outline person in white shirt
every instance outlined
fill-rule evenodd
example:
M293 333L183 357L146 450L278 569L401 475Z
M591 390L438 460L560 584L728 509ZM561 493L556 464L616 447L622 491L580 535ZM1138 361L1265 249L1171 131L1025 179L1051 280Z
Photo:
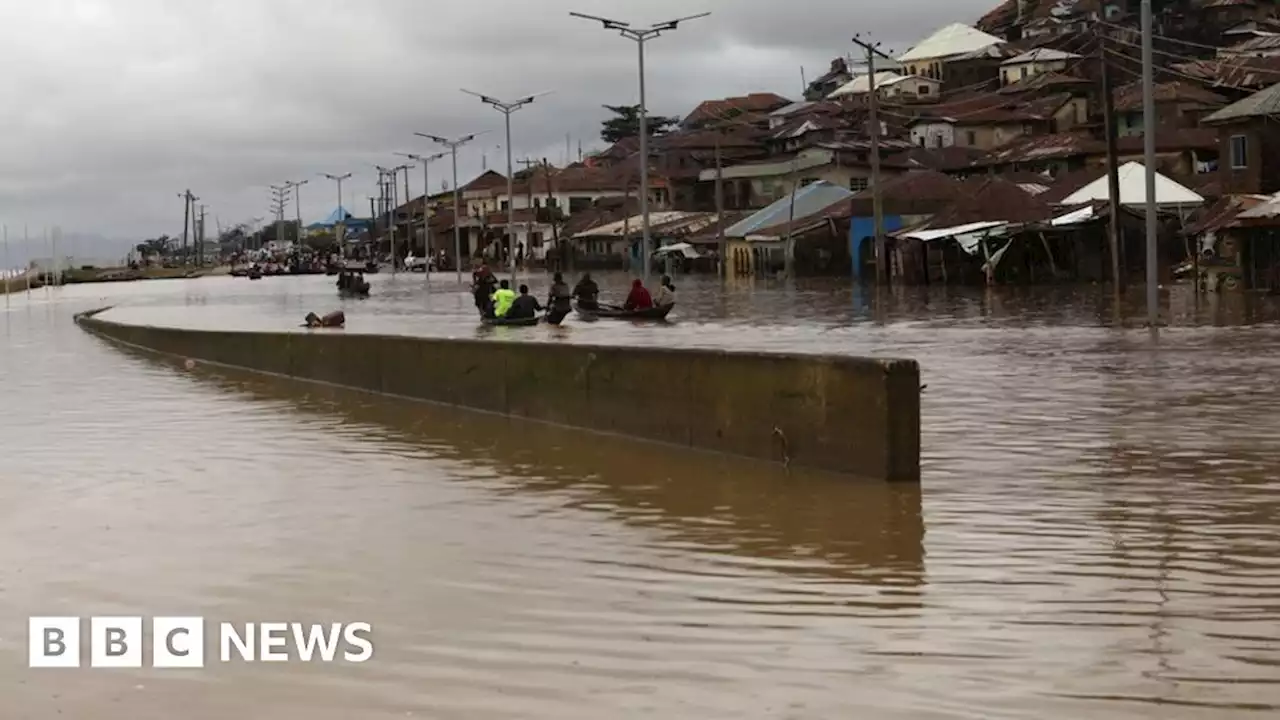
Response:
M675 289L672 283L670 276L664 275L661 278L660 286L653 299L655 307L663 307L675 305L676 300Z

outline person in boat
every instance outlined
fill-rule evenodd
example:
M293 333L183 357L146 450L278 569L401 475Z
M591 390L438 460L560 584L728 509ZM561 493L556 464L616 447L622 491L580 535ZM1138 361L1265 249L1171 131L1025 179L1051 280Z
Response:
M549 292L548 307L550 313L562 316L567 314L572 310L571 303L573 293L564 281L561 273L557 272L553 275L553 282Z
M675 289L671 277L664 274L661 278L660 286L653 298L653 303L655 307L661 308L675 305L676 300Z
M499 288L492 294L492 317L501 318L506 317L516 299L516 293L510 289L510 285L508 280L502 280L499 284Z
M645 310L653 307L653 300L649 292L644 286L640 279L635 279L630 292L622 308L627 311L638 310Z
M598 308L598 302L599 288L589 273L585 273L572 291L572 296L577 299L580 306L586 309L594 309Z
M352 278L352 273L344 268L339 274L336 285L339 290L344 290L349 288Z
M519 294L513 302L505 317L511 319L524 319L536 317L537 312L543 311L545 308L538 302L536 298L529 294L529 290L527 285L523 284L519 286Z

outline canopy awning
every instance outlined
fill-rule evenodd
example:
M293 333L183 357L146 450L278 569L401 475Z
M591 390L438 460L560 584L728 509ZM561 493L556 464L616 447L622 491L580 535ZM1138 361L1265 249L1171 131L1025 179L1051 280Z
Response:
M941 228L934 228L900 233L898 236L928 242L945 239L954 239L964 251L972 255L977 254L980 248L980 243L984 238L1001 237L1008 233L1011 224L1003 221L985 221Z

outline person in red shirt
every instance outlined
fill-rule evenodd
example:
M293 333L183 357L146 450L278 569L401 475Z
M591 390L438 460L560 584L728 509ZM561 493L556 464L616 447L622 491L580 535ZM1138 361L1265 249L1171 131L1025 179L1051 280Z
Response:
M631 290L623 306L625 310L643 310L653 308L653 301L649 292L644 286L640 279L635 279Z

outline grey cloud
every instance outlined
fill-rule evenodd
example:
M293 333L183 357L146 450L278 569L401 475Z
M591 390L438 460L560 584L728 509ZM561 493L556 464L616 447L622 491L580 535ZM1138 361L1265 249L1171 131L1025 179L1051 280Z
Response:
M24 223L113 236L138 236L180 229L182 204L174 194L190 186L226 224L265 214L268 185L289 179L315 178L303 191L304 216L314 219L333 209L334 191L318 172L354 171L347 202L358 209L373 186L372 164L394 162L393 152L430 149L413 131L452 135L481 130L492 131L459 156L463 178L479 171L482 152L492 167L504 168L501 115L457 91L460 86L508 98L546 89L556 91L513 117L515 152L562 161L566 134L594 148L603 105L637 101L636 46L590 23L567 17L570 9L646 24L709 9L714 13L648 45L649 104L654 113L682 115L701 99L766 90L794 97L800 89L800 67L814 77L837 54L853 52L848 40L855 32L869 33L898 52L947 21L971 22L996 0L897 0L893 3L804 0L787 4L757 0L654 0L636 4L607 0L476 0L459 4L418 0L221 0L71 0L64 2L6 3L0 9L0 60L6 68L0 128L0 219L14 226ZM434 179L446 176L448 167L433 165ZM421 173L413 173L413 192L420 192Z

